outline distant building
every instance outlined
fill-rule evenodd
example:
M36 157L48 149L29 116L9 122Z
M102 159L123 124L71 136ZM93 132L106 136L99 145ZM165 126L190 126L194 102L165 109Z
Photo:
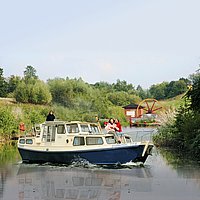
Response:
M124 106L123 107L125 112L125 116L126 115L128 119L134 118L138 118L142 117L143 113L143 108L145 107L141 106L138 107L138 104L131 103L131 104Z

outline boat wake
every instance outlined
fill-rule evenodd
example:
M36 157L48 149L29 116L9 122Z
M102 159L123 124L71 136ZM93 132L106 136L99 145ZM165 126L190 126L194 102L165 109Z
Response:
M128 162L124 164L122 164L122 166L130 168L135 167L144 167L144 163L142 162Z
M84 159L77 159L73 161L71 165L70 163L70 167L76 167L91 168L98 168L98 165L90 163L90 162Z
M21 162L17 163L20 165L22 164L28 166L32 166L47 167L45 166L50 167L55 168L53 167L64 168L81 168L98 169L127 169L138 168L145 167L143 163L141 162L128 162L124 164L116 163L118 164L108 165L99 165L93 164L88 161L84 159L75 159L71 164L67 164L53 163L45 162L47 163L37 164L29 164Z

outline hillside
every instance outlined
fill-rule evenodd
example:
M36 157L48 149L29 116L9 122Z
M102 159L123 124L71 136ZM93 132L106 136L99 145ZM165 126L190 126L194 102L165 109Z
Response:
M163 110L167 110L166 111L170 109L174 109L178 108L180 104L184 102L183 95L184 97L184 94L180 94L182 95L179 95L175 97L165 100L159 101L160 104L163 108Z

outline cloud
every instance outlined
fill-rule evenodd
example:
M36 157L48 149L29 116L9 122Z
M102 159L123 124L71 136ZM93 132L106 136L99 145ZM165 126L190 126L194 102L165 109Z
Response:
M113 73L114 71L113 65L110 63L105 63L101 65L100 68L102 73L105 74L109 73Z

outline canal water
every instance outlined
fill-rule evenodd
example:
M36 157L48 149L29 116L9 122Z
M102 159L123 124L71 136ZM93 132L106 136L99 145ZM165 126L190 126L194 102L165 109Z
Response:
M144 165L130 163L123 166L118 166L110 168L105 166L101 167L86 163L75 163L69 166L63 165L54 165L46 164L42 165L32 164L23 164L15 146L13 145L0 145L0 199L5 200L60 200L64 199L73 200L142 200L146 199L151 200L200 200L200 164L195 162L185 160L177 157L168 150L154 148L153 152ZM155 133L153 129L127 129L126 131L134 138L138 140L150 137L148 132Z

